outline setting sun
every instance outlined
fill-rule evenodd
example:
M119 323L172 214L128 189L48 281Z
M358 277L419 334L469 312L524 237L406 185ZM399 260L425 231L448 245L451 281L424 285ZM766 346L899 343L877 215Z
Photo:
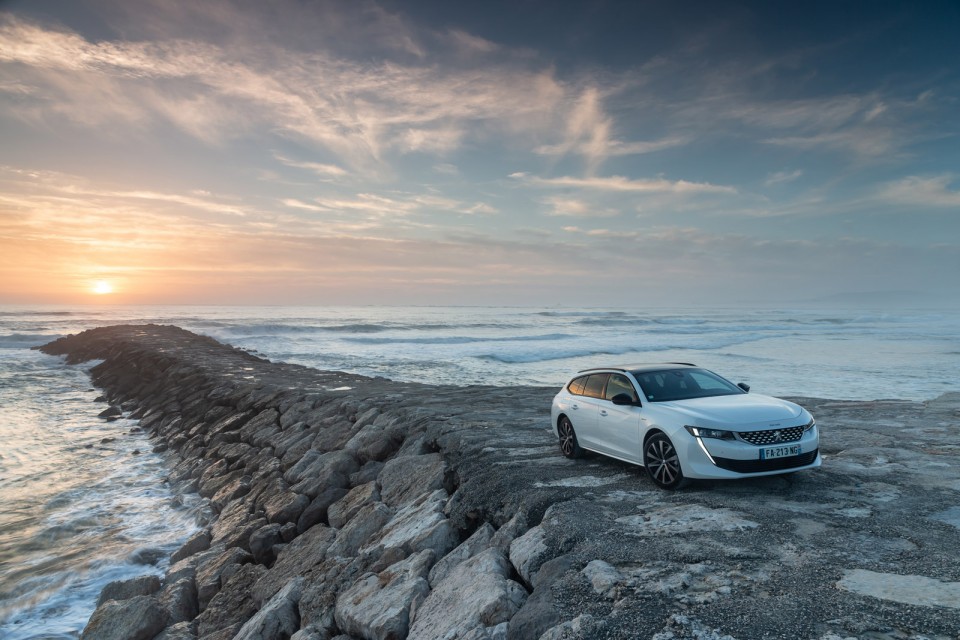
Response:
M108 282L103 280L99 280L94 283L92 288L92 292L96 294L101 295L109 294L113 292L113 286Z

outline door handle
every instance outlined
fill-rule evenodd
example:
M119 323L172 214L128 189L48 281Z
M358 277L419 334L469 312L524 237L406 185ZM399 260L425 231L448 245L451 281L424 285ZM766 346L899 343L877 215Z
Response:
M606 410L601 410L600 413L601 416L605 416L608 415Z
M574 404L572 405L572 409L577 410L579 408L578 405Z

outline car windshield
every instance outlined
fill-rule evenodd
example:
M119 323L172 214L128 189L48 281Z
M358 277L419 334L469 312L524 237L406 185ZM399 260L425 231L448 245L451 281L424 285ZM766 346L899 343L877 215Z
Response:
M744 391L732 383L709 371L697 368L674 369L631 372L639 383L646 399L651 402L663 402L724 395L742 394Z

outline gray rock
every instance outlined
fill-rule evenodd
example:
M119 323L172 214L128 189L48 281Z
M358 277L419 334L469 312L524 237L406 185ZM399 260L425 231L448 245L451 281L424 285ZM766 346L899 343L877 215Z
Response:
M436 586L455 567L462 562L472 557L490 546L496 530L488 523L484 523L469 538L439 560L430 571L429 580L431 586Z
M375 461L372 460L367 462L356 472L350 475L349 479L351 486L355 487L370 482L375 482L379 475L385 465L383 462Z
M310 499L303 495L298 494L292 491L288 491L272 495L264 504L265 516L269 522L283 524L289 522L297 522L304 509L310 504Z
M156 640L194 640L196 636L194 625L190 622L179 622L169 626L153 639Z
M169 615L169 624L193 620L199 614L199 607L195 580L191 578L183 578L173 583L168 583L163 589L159 597L160 602Z
M360 548L390 520L393 515L393 511L383 503L377 502L365 506L341 529L337 532L335 541L330 547L328 553L333 556L346 557L353 557Z
M400 508L376 535L372 536L362 549L366 551L381 546L384 550L401 549L408 554L430 548L440 558L457 545L458 539L456 531L443 513L448 496L442 488L430 493L424 494L414 501Z
M380 495L375 482L371 482L352 489L340 500L330 505L327 511L327 515L330 526L338 529L343 527L363 506L380 500Z
M581 572L591 584L595 593L602 595L607 593L614 587L624 579L618 570L607 562L597 559L588 563Z
M301 533L309 529L319 523L327 523L329 506L339 500L348 493L347 489L340 487L333 487L325 490L312 500L310 504L306 507L297 522L297 530Z
M95 610L81 636L81 640L150 640L164 628L167 618L166 613L156 598L149 596L136 596L122 601L110 600Z
M98 417L103 418L115 418L121 416L123 412L120 407L115 406L111 406L98 414Z
M435 557L432 551L425 550L391 566L378 574L368 574L348 589L340 594L336 603L335 618L340 629L353 635L376 640L390 640L407 637L411 607L425 598L430 589L425 577Z
M239 566L252 561L251 554L237 547L233 547L201 563L197 568L196 580L199 606L203 611L209 602L220 590L224 581L223 574L235 572Z
M272 640L289 637L300 628L300 619L297 605L301 594L303 579L298 577L292 580L272 597L251 619L247 621L234 637L234 640Z
M546 535L542 527L538 526L532 528L511 543L509 555L511 562L525 581L529 584L532 580L532 576L539 568L543 561L547 560L547 547L545 543Z
M211 540L211 536L209 531L204 529L194 534L176 551L171 555L170 560L171 565L175 564L181 560L200 552L209 549Z
M443 488L447 467L440 454L433 453L429 454L399 457L387 462L379 476L380 492L384 503L393 506L406 502L426 492Z
M145 575L125 580L114 581L107 584L101 591L97 604L98 607L109 600L113 600L120 601L143 595L152 595L159 591L161 587L159 576L152 575Z
M525 640L529 638L539 638L545 631L563 622L563 617L555 605L552 590L552 584L573 566L573 555L565 555L546 562L534 576L533 581L535 588L518 612L510 619L507 634L507 640Z
M274 560L273 547L283 541L280 533L281 524L272 523L259 528L251 534L249 544L250 551L253 556L255 562L262 564L269 564Z
M283 548L278 554L276 563L264 574L252 588L253 596L258 603L266 602L278 591L294 578L304 575L316 565L322 562L336 534L332 529L318 525L301 535Z
M509 579L510 565L502 553L495 549L490 548L456 566L436 587L416 610L410 630L410 636L422 640L439 640L445 638L462 637L476 629L492 627L508 621L520 609L527 597L527 593L521 585Z
M290 640L331 640L330 632L325 629L310 625L299 630L290 637Z
M266 568L260 565L249 564L241 566L226 582L223 587L209 603L205 609L195 620L199 636L203 637L228 628L237 629L257 612L258 606L251 593L252 586L266 573Z

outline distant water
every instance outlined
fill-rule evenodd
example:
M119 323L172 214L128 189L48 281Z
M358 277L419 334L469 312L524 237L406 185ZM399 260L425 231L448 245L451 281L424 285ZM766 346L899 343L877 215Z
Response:
M92 611L100 587L110 580L164 570L165 563L141 564L158 550L167 554L197 527L192 510L177 501L160 482L165 465L142 434L129 434L133 421L107 423L95 417L101 409L84 369L28 349L63 335L98 326L130 322L174 324L256 352L273 360L403 380L453 384L560 385L574 370L611 363L678 361L706 366L735 381L748 382L757 393L849 399L893 398L923 400L960 389L960 316L956 312L910 311L899 312L617 309L415 307L296 308L292 307L0 307L0 516L0 639L75 637Z

